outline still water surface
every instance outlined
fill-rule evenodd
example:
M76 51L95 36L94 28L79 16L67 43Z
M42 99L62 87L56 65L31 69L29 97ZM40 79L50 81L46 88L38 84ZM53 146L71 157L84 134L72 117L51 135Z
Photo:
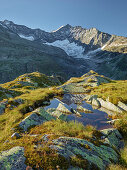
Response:
M65 94L62 99L58 100L60 99L55 98L49 102L51 102L51 104L50 105L45 107L45 109L52 108L57 108L59 104L59 103L63 102L64 105L70 110L72 108L76 110L77 109L77 105L80 103L81 106L87 109L92 111L94 113L87 113L81 112L79 113L83 116L82 117L78 117L74 114L71 114L66 117L71 121L71 120L80 122L84 125L91 125L95 126L98 130L109 128L110 128L113 126L106 122L110 120L107 113L99 110L97 109L93 109L92 105L89 104L84 101L82 101L83 97L76 95L76 98L74 95L70 94Z

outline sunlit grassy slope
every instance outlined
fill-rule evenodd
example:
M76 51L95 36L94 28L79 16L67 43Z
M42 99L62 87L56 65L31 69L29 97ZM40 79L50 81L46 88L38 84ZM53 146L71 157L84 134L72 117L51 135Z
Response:
M120 101L123 101L121 102L127 103L127 80L122 80L120 81L114 81L110 83L103 84L99 86L92 89L91 94L97 94L98 96L103 98L104 99L109 98L109 99L112 103L117 104L119 100Z

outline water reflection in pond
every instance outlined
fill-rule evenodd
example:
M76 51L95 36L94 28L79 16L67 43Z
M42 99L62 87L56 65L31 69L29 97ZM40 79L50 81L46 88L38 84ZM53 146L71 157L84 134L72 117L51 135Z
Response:
M87 113L81 112L79 113L83 116L82 117L78 117L74 114L69 115L67 116L68 120L72 120L80 122L84 124L85 125L91 125L95 126L98 130L109 128L110 128L113 126L111 125L107 123L106 124L107 120L111 120L108 118L108 114L106 112L98 110L99 109L93 109L93 107L89 104L84 101L82 101L84 97L84 95L79 94L75 95L69 94L65 94L61 100L60 100L56 98L55 97L52 101L51 99L51 103L50 105L45 107L45 109L52 108L57 108L60 102L61 102L70 110L71 108L76 109L77 109L77 105L80 105L85 108L92 111L94 113Z

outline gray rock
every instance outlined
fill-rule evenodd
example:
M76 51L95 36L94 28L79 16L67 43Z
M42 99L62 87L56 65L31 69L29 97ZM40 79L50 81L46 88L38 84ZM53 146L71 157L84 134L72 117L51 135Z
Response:
M89 95L85 96L85 97L86 98L82 99L89 103L93 103L92 102L93 99L97 99L98 96L96 95Z
M56 118L54 117L47 112L41 107L32 112L32 114L28 116L19 123L19 127L25 131L29 130L27 129L33 126L39 125L44 123L45 122Z
M122 113L124 111L121 109L117 106L111 103L112 102L105 101L101 98L97 98L97 99L100 103L102 107L107 108L107 109L118 113Z
M3 170L26 170L25 160L24 153L24 148L22 147L16 146L18 147L15 147L7 151L4 151L0 153L0 169Z
M8 100L0 102L0 114L3 114L5 110L7 103L8 105Z
M85 108L80 105L77 105L77 110L83 112L88 113L92 113L92 111Z
M112 125L114 125L115 122L121 119L114 119L106 122Z
M46 105L50 105L50 102L48 101L44 101L43 104Z
M111 147L103 145L97 146L86 140L81 139L77 138L67 137L61 137L57 139L56 139L53 141L54 145L50 146L58 152L58 154L65 157L65 159L70 160L72 156L79 156L88 161L89 165L89 169L93 168L91 167L90 167L93 163L95 167L99 169L104 170L108 164L112 163L112 162L116 163L118 160L118 155Z
M60 111L54 108L50 108L46 110L50 115L54 116L54 117L64 121L68 121L67 114Z
M63 113L70 114L72 114L72 112L68 109L61 103L59 103L58 107L55 109Z
M4 113L5 109L6 106L4 104L0 104L0 115Z
M93 106L97 106L97 108L100 108L101 106L100 102L96 99L94 98L93 97L92 104Z
M24 102L23 99L19 98L14 100L13 101L13 102L18 104L18 105L23 103Z
M39 107L39 108L32 112L35 113L40 116L42 116L39 118L42 118L46 120L47 121L49 121L56 118L51 115L46 111L45 111L43 107Z
M122 108L123 110L127 111L127 105L120 101L118 103L118 107Z
M120 149L121 141L119 141L123 138L122 137L118 130L114 128L109 128L111 129L107 129L101 130L102 133L105 137L105 139L104 143L108 144L112 147L115 147L117 150Z
M32 113L32 114L28 116L19 123L19 127L25 131L29 130L27 129L33 126L35 126L43 123L44 121L45 123L45 119L44 118L40 116L35 113Z
M74 110L74 114L76 114L76 116L81 117L83 116L78 112L79 111Z
M12 134L11 138L16 138L17 139L21 137L19 133L16 132Z
M102 108L98 108L98 110L105 112L109 115L112 116L116 114L116 112L106 109L108 108L100 107Z

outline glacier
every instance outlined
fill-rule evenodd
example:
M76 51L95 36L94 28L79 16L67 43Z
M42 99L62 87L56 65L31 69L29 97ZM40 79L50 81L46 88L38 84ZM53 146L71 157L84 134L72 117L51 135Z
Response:
M34 41L34 37L32 36L26 36L22 34L18 34L20 37L31 41Z
M84 58L84 55L83 55L85 48L81 47L83 46L79 46L74 42L70 43L69 40L65 39L66 40L58 40L51 43L45 43L45 44L54 46L58 47L62 49L70 56L72 56L78 58Z

